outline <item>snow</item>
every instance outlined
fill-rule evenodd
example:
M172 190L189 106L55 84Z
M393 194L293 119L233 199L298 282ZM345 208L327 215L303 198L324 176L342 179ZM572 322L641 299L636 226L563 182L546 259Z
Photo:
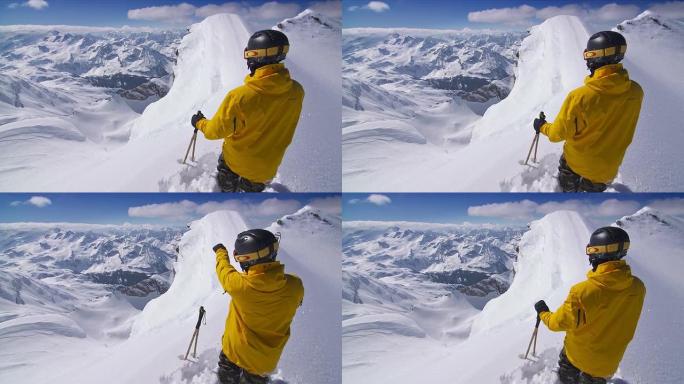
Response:
M57 315L40 306L18 305L0 295L0 335L19 335L23 337L7 343L0 352L0 382L45 382L62 383L85 382L118 383L216 383L215 371L230 298L224 294L216 277L213 245L222 242L230 247L238 233L250 227L241 215L233 211L217 211L191 223L190 228L181 238L178 258L174 265L175 277L168 291L151 301L139 312L115 295L94 296L92 291L79 293L79 298L70 300L73 306ZM275 383L340 383L340 293L339 265L340 217L306 206L300 210L279 220L268 229L282 233L282 239L278 258L286 265L286 272L298 275L304 282L305 298L292 323L291 336L273 378ZM198 356L187 361L182 360L193 332L200 304L207 310L206 324L199 331ZM0 271L0 288L5 287L4 272ZM25 293L26 302L35 301L32 294ZM22 227L26 224L11 225L7 227Z
M506 98L490 106L480 117L454 100L450 109L439 108L442 101L416 91L402 92L412 84L374 88L363 78L375 73L370 69L356 75L356 67L363 57L375 58L379 53L368 50L358 41L380 39L377 31L353 30L348 38L345 29L345 91L350 92L343 110L343 191L455 191L553 192L558 190L556 179L558 160L562 152L562 143L552 143L542 135L538 148L537 163L523 166L534 135L532 123L542 110L553 121L567 93L581 85L588 72L581 55L590 34L579 18L572 16L555 16L530 29L519 48L514 86ZM609 191L678 191L684 182L684 171L671 162L679 156L679 148L684 139L672 114L684 101L684 89L678 71L684 50L681 43L684 30L681 22L648 13L620 24L629 44L624 66L645 91L645 100L633 143L627 151L624 164ZM388 73L401 65L377 58L376 65ZM419 116L432 117L414 122L400 117L407 108ZM414 40L401 41L406 52L413 50ZM369 111L360 111L358 105L368 106ZM426 140L418 140L418 131ZM364 135L360 134L363 128L369 131Z
M543 298L553 310L562 303L572 285L584 280L590 267L583 249L592 230L576 211L557 211L533 222L520 241L519 254L511 287L503 294L490 300L482 309L459 321L464 332L461 337L439 342L416 333L406 333L414 328L399 327L400 322L391 317L379 317L377 310L366 314L376 321L359 330L358 314L351 316L350 308L362 307L344 302L343 375L344 383L411 383L419 381L461 383L503 383L508 384L557 383L556 366L564 334L551 332L542 325L539 330L536 356L525 361L521 357L525 352L533 330L536 315L532 304ZM620 219L614 224L626 229L631 239L631 247L626 259L634 274L644 281L647 289L647 296L635 337L628 348L619 370L610 383L680 383L684 378L684 373L677 357L684 331L682 325L684 307L673 304L683 302L680 274L683 261L684 220L647 207L634 214ZM366 286L362 302L377 303L368 299L368 295L381 298L383 302L421 305L425 301L419 299L423 288L406 279L404 296L397 296L396 282L391 286ZM355 280L345 281L345 294L352 293L349 289ZM457 308L452 314L469 312ZM345 263L345 276L351 272ZM367 285L361 279L359 287Z
M222 140L211 141L198 137L196 148L197 163L181 164L192 134L189 118L200 109L209 117L213 115L229 90L241 84L248 73L242 52L251 33L237 14L217 14L193 25L178 46L172 45L166 48L177 61L168 71L173 73L174 80L167 95L148 105L140 115L133 111L144 108L139 101L126 102L106 89L91 86L82 78L58 77L60 65L78 69L86 63L95 62L102 66L83 68L83 75L137 74L141 71L162 71L155 63L159 54L135 47L138 40L149 42L133 34L129 40L124 39L122 52L131 56L129 67L120 68L110 62L109 56L92 58L98 51L79 52L78 44L68 45L68 49L57 50L52 47L81 37L49 31L46 39L57 39L43 48L32 45L24 47L21 39L11 42L27 57L58 56L59 63L51 67L34 69L29 62L18 69L7 63L20 77L0 78L0 134L14 139L3 141L0 189L8 191L172 191L218 191L215 182L216 162L221 150ZM337 191L341 190L339 133L340 93L340 22L306 10L296 17L279 23L289 35L291 50L285 63L293 78L302 84L306 93L303 111L293 142L288 150L270 191ZM14 28L5 33L24 33L24 28ZM47 118L44 104L52 105ZM124 30L117 32L98 32L126 34L134 32ZM24 108L17 104L17 99L23 104L34 108ZM156 97L149 97L144 103L150 103ZM94 38L86 33L84 41Z

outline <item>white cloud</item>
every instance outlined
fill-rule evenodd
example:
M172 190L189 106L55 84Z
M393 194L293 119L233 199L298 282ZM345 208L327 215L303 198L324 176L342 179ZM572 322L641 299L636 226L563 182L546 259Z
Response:
M365 203L374 204L380 206L386 205L391 203L391 198L385 195L379 194L370 194L367 198L363 199L352 199L348 200L348 204L354 204Z
M669 198L667 199L660 199L651 201L647 205L653 208L661 211L667 214L677 216L684 216L684 198Z
M599 8L592 8L585 4L570 3L560 7L554 6L550 6L542 8L538 8L527 5L511 8L496 8L472 12L467 15L470 22L500 24L515 26L528 25L559 15L569 15L576 16L584 20L591 22L600 22L604 23L621 21L632 18L639 14L640 8L635 5L622 5L614 3L605 4Z
M361 6L350 6L348 9L349 11L366 10L372 11L377 13L381 13L390 10L390 6L386 3L381 1L371 1L365 5Z
M221 13L236 13L238 14L244 11L243 7L237 3L227 3L219 5L210 4L200 7L195 10L194 15L201 18L205 18L209 16Z
M190 217L195 211L197 207L196 203L184 199L183 201L170 203L152 204L134 207L130 207L127 214L131 217L152 218L179 219L185 219Z
M38 10L41 10L49 6L48 2L44 0L28 0L27 2L22 5L25 6Z
M534 17L537 9L528 5L523 5L513 8L494 8L481 11L469 12L468 15L468 20L472 22L485 23L492 23L496 24L500 23L514 25L524 24Z
M391 199L388 196L379 194L372 194L366 199L368 203L374 204L380 206L386 205L391 203Z
M471 216L496 217L519 219L526 219L530 218L535 214L538 207L538 204L528 199L517 202L494 203L477 206L472 206L468 208L468 215Z
M6 6L10 9L15 9L19 7L20 5L19 3L13 2L15 3L10 3Z
M250 18L265 20L280 19L291 17L299 13L301 9L299 5L294 3L279 3L275 1L272 1L256 7L249 8L248 13Z
M229 210L238 211L247 218L253 217L257 217L261 218L265 217L280 216L293 213L301 208L301 204L295 200L283 200L275 198L270 198L258 203L249 203L239 200L228 200L219 202L213 201L200 204L186 200L168 203L154 204L132 207L128 208L128 215L132 217L184 220L205 215L209 213L221 210Z
M134 20L160 21L167 22L186 22L190 20L194 17L197 8L193 5L186 3L180 3L182 4L174 5L154 6L129 10L128 13L128 18Z
M341 17L342 12L341 9L341 0L326 0L324 1L318 1L309 3L308 8L314 11L330 17L337 18Z
M596 10L592 10L589 14L588 20L608 22L621 21L633 18L640 13L640 8L635 5L620 5L615 3L611 3L603 6Z
M341 200L340 196L331 196L324 198L317 198L312 200L307 204L313 207L321 210L328 213L336 215L341 215Z
M569 210L576 211L588 217L606 217L623 216L632 214L639 210L642 205L636 201L628 200L607 199L599 204L596 204L586 201L574 199L563 201L554 201L541 204L528 200L517 201L513 202L496 203L469 207L467 212L471 216L496 217L510 219L531 219L537 216L542 215L561 210Z
M649 10L656 13L673 18L684 18L684 1L666 1L668 2L658 3L652 4Z
M187 3L183 3L176 5L170 5L154 6L136 9L132 9L128 11L128 19L139 20L155 21L174 24L185 24L200 20L213 15L221 13L235 13L247 20L278 20L294 16L301 11L301 7L295 3L283 3L276 1L272 1L256 6L250 6L246 3L238 2L228 2L220 4L209 4L199 7Z
M10 203L10 206L16 207L22 205L32 205L39 208L42 208L52 204L51 199L43 196L33 196L29 199L24 201L14 201Z

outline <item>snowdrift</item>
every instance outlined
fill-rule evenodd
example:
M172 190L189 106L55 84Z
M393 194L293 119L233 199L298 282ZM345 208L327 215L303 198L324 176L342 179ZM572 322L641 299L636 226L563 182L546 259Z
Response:
M587 262L584 250L585 245L591 233L580 215L572 211L558 211L548 215L542 219L531 223L529 231L524 234L520 242L518 260L515 266L515 277L509 289L502 295L488 302L472 325L472 334L484 332L503 325L528 320L537 314L530 313L530 308L541 298L545 299L550 308L556 308L564 301L571 286L583 279L587 268Z

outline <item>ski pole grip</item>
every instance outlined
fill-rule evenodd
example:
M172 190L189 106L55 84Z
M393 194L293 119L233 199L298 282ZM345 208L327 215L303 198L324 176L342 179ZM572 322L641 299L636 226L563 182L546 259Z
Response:
M541 112L540 113L539 118L543 120L546 120L546 117L543 111Z
M197 323L196 324L196 329L199 329L201 324L201 322L203 318L206 311L204 309L202 305L199 310L199 314Z
M541 320L540 316L538 313L537 315L535 328L538 328L540 324Z

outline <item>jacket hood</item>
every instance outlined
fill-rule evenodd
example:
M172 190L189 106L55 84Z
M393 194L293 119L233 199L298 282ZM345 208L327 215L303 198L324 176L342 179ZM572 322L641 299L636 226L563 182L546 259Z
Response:
M631 273L631 269L624 260L619 260L617 261L611 261L600 264L596 269L596 271L590 271L586 274L589 280L600 287L610 290L618 291L623 290L631 286L634 279Z
M282 94L287 92L293 87L293 81L290 76L289 72L284 66L284 64L272 64L264 66L256 70L253 76L247 75L244 80L244 84L258 93L273 95Z
M584 80L585 85L598 93L616 95L625 93L629 91L632 85L628 72L623 68L622 64L612 64L596 69L593 76L587 76Z
M266 263L254 265L248 269L245 280L250 287L258 291L265 292L272 292L283 288L286 283L284 267L280 262L276 261L274 262Z

